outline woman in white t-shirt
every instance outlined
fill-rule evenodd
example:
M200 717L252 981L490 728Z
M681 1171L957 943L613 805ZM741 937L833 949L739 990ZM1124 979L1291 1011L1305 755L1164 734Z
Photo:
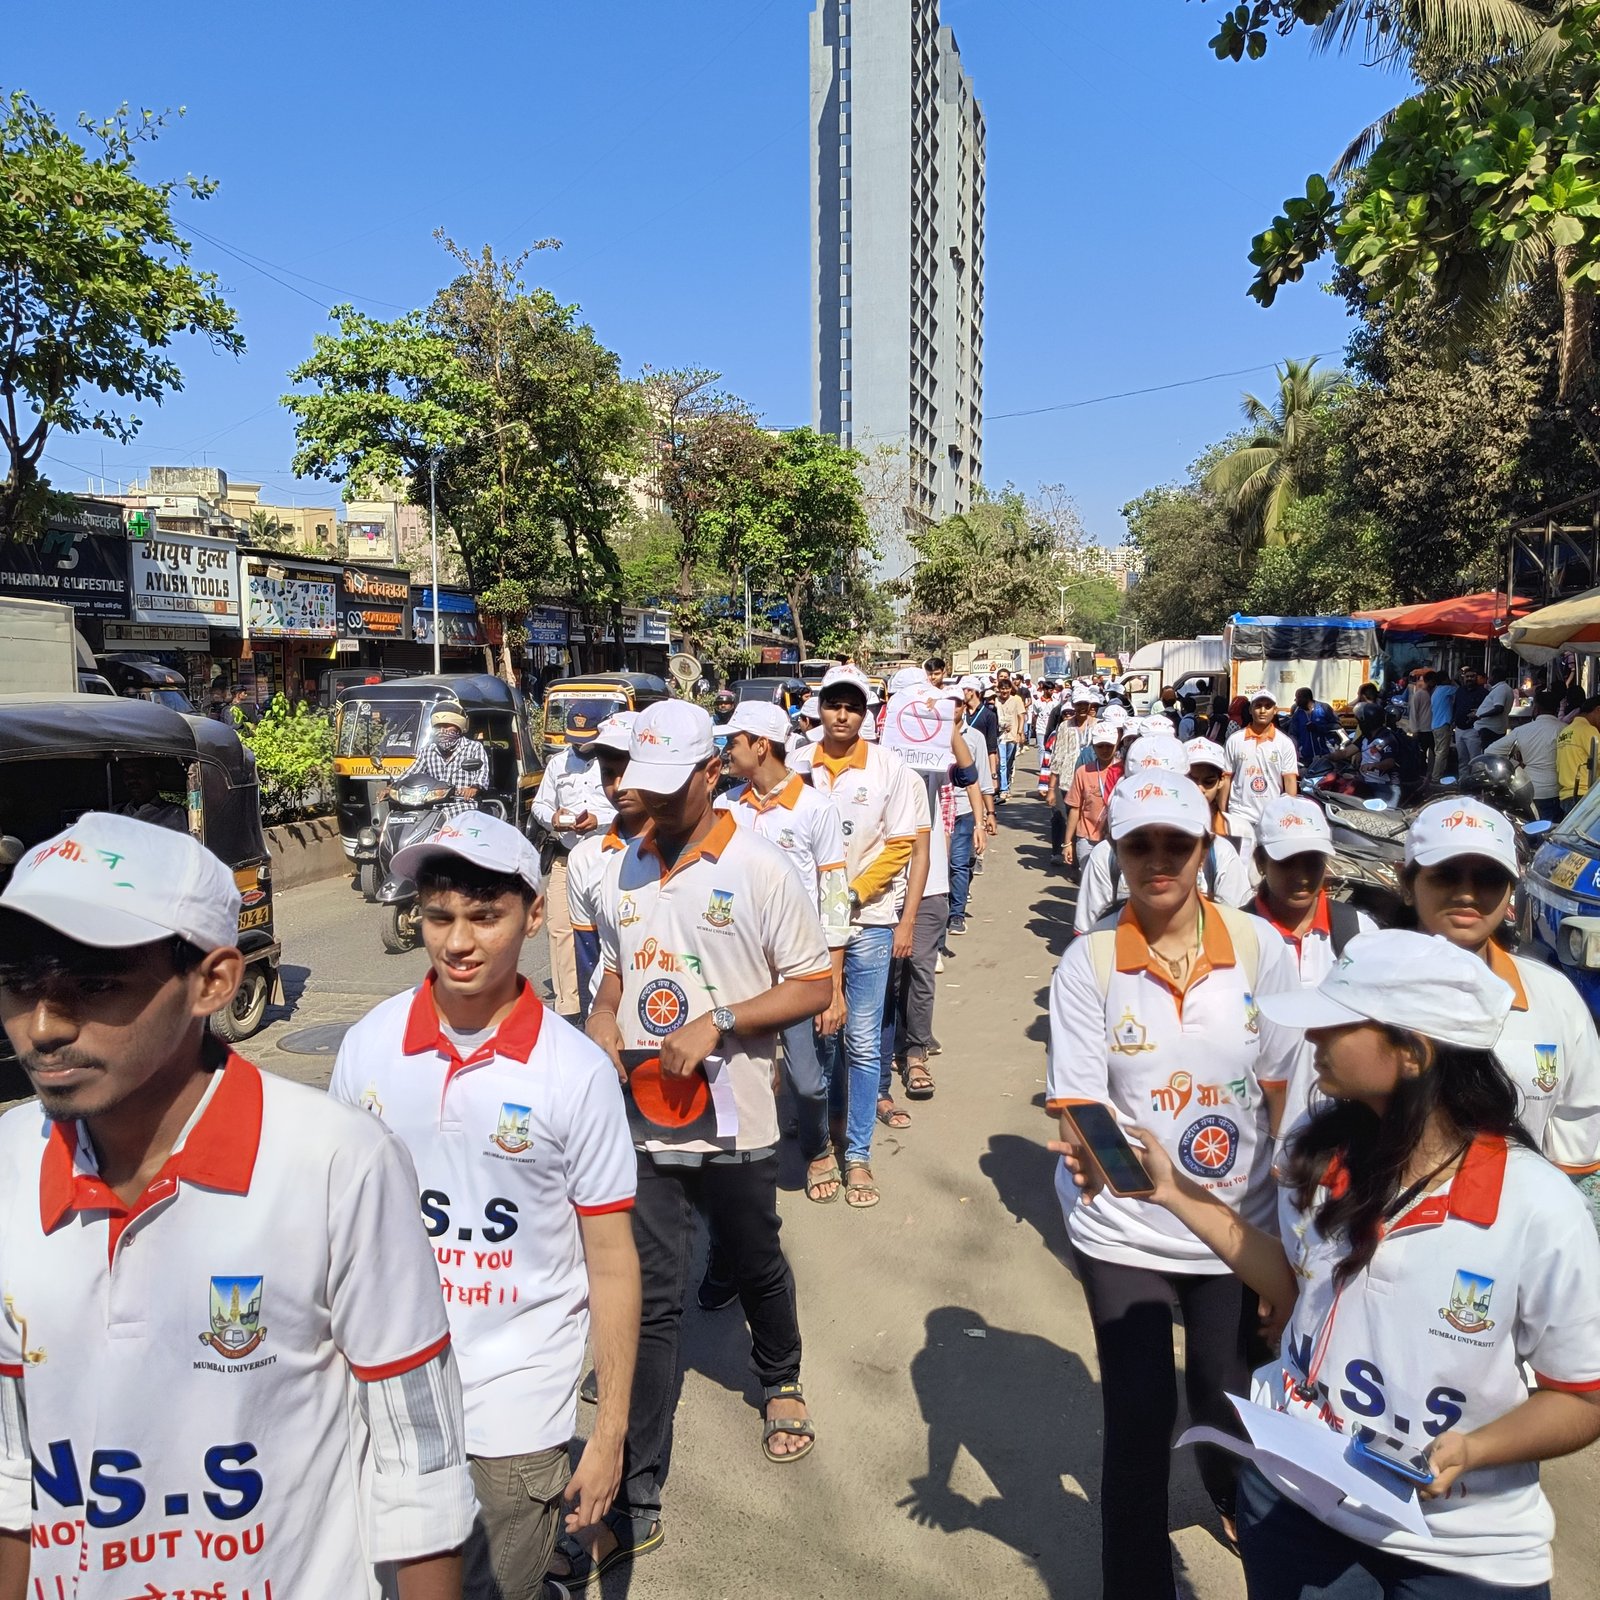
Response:
M1283 1076L1278 1057L1294 1037L1258 1023L1257 997L1299 984L1288 949L1268 924L1203 898L1198 882L1211 834L1210 807L1189 778L1154 767L1124 777L1110 796L1108 821L1129 894L1120 917L1073 941L1051 986L1047 1108L1061 1115L1062 1140L1073 1138L1069 1110L1085 1102L1109 1105L1121 1121L1154 1123L1173 1158L1233 1208L1265 1224L1272 1210L1267 1107L1261 1082ZM1184 1383L1191 1419L1226 1429L1235 1424L1227 1393L1242 1390L1248 1376L1247 1342L1257 1322L1257 1305L1208 1246L1175 1219L1139 1200L1104 1194L1080 1203L1063 1168L1056 1183L1096 1336L1105 1422L1100 1492L1103 1600L1176 1600L1167 1512L1168 1473L1177 1412L1173 1314L1181 1309L1185 1332ZM1202 1479L1225 1525L1233 1514L1235 1462L1221 1451L1207 1448L1200 1457Z
M1261 1231L1176 1169L1157 1130L1134 1130L1154 1189L1150 1200L1206 1243L1266 1301L1288 1312L1279 1360L1258 1374L1255 1403L1351 1438L1342 1460L1364 1469L1375 1485L1361 1502L1319 1491L1312 1450L1295 1457L1260 1455L1239 1474L1239 1538L1251 1600L1301 1600L1336 1595L1388 1600L1548 1600L1554 1518L1539 1485L1538 1464L1600 1439L1600 1250L1580 1195L1532 1146L1517 1119L1518 1094L1493 1052L1514 995L1481 959L1434 937L1390 929L1357 936L1318 989L1262 997L1263 1017L1307 1032L1315 1047L1320 1104L1289 1138L1280 1157L1278 1231ZM1086 1195L1098 1192L1099 1177L1065 1144L1060 1149Z

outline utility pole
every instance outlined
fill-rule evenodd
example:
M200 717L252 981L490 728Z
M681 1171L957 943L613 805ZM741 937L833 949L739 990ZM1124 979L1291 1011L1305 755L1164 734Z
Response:
M1066 614L1065 597L1072 585L1068 584L1058 584L1060 603L1059 631L1065 635Z
M439 553L437 527L435 481L437 454L437 449L429 456L430 532L432 574L432 634L433 670L435 677L441 673L439 587Z

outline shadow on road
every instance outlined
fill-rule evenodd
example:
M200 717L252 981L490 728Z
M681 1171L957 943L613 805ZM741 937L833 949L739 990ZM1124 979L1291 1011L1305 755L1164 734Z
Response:
M979 1159L979 1168L992 1184L1000 1201L1016 1221L1032 1227L1052 1254L1071 1270L1072 1266L1066 1229L1053 1185L1057 1160L1045 1147L1045 1138L1056 1136L1053 1119L1041 1118L1038 1141L1011 1134L991 1134L988 1151Z
M263 1026L294 1017L311 975L308 967L285 962L280 964L278 970L281 987L281 997L267 1008Z
M928 1469L899 1504L917 1524L951 1534L971 1528L1016 1551L1033 1564L1050 1597L1089 1597L1099 1594L1097 1517L1088 1502L1062 1484L1067 1477L1090 1493L1099 1476L1098 1428L1088 1422L1100 1410L1093 1380L1079 1357L1041 1337L988 1325L978 1312L949 1305L928 1313L925 1346L912 1362L911 1378L928 1432ZM974 1498L970 1469L958 1466L958 1453L965 1450L994 1491Z

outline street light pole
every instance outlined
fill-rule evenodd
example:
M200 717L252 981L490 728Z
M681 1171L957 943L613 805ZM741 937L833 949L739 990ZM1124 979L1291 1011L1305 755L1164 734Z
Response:
M1065 597L1072 585L1068 584L1058 584L1060 600L1060 608L1059 627L1061 632L1065 634L1065 622L1066 618Z
M432 630L433 670L435 677L441 673L439 600L439 554L437 528L435 479L437 456L436 450L429 456L430 532L432 575Z

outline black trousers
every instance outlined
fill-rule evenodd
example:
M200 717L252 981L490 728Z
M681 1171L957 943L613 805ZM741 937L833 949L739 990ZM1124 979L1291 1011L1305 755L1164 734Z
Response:
M638 1188L632 1218L642 1277L641 1325L618 1506L641 1520L658 1518L670 1455L672 1423L680 1386L679 1335L693 1252L695 1210L703 1211L729 1277L735 1281L752 1337L752 1366L763 1387L798 1380L801 1354L794 1281L779 1240L780 1224L776 1203L778 1160L776 1152L751 1162L716 1162L697 1167L657 1166L645 1152L638 1152Z
M1178 1411L1172 1313L1181 1308L1185 1333L1185 1389L1191 1421L1238 1433L1238 1421L1225 1394L1247 1395L1249 1339L1256 1325L1256 1298L1233 1275L1165 1272L1110 1263L1073 1250L1095 1331L1104 1414L1101 1494L1103 1600L1176 1600L1169 1533L1169 1473ZM1208 1494L1222 1514L1233 1513L1237 1460L1216 1448L1201 1448L1198 1465Z

